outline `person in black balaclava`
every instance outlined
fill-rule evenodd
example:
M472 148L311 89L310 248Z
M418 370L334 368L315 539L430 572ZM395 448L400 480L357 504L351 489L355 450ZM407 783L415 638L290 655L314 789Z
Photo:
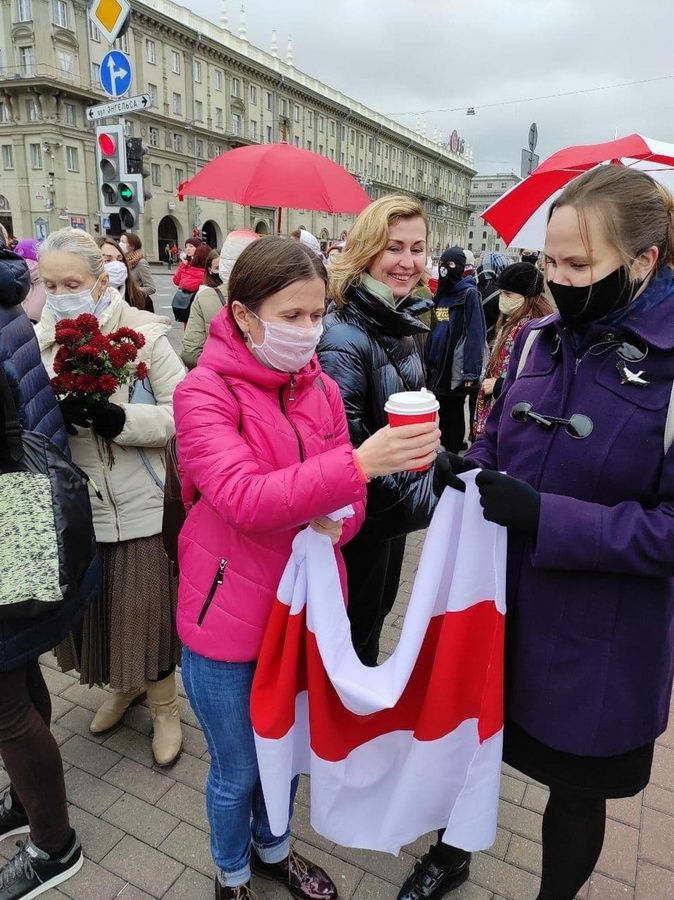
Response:
M523 250L521 253L521 262L524 262L536 265L538 264L539 256L539 252L535 250Z
M439 268L438 290L434 299L437 324L426 343L427 385L436 395L440 404L440 426L444 448L456 454L466 447L465 400L468 395L471 409L469 422L473 420L474 407L484 366L486 329L481 299L474 277L464 275L466 256L460 247L451 247L442 253Z

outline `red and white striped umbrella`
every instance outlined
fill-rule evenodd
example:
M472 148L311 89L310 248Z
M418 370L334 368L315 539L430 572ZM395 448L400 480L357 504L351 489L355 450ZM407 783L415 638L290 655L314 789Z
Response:
M513 187L488 208L481 215L510 246L537 249L543 248L549 207L569 182L583 173L600 165L613 164L629 166L646 172L667 187L670 191L674 191L674 144L654 140L638 134L633 134L623 138L599 144L574 146L556 152L535 169L533 173Z

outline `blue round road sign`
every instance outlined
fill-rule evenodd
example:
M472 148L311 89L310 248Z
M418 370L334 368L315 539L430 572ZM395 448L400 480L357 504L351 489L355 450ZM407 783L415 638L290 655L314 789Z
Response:
M107 95L114 98L121 97L129 91L132 79L132 69L130 61L126 55L118 50L111 50L101 59L100 72L100 79L102 88Z

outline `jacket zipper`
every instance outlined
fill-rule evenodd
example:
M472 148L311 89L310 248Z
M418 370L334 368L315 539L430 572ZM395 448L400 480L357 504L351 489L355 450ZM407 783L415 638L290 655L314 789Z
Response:
M99 459L107 493L112 507L115 520L115 525L118 537L118 542L122 540L119 511L115 500L111 482L108 477L106 464L100 448L98 439L92 435L92 439L95 445L97 454Z
M279 390L279 400L281 411L290 424L295 434L298 444L300 459L301 463L305 461L305 453L304 448L300 434L297 428L287 413L283 392L284 390L282 385ZM290 400L294 400L295 381L293 376L291 376L290 383Z
M219 562L218 570L205 601L200 612L197 622L197 626L201 626L203 621L214 598L217 588L223 583L225 570L228 564L227 559L223 558Z

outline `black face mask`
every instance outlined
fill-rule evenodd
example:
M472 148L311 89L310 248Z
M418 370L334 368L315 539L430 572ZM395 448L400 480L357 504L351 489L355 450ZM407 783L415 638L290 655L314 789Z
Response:
M441 295L451 290L463 277L464 271L463 267L456 266L450 267L448 263L440 261L438 272L439 274L438 281L438 293Z
M216 273L209 273L212 280L213 280L218 284L216 285L221 285L222 283L222 279L220 275Z
M562 285L548 280L547 284L559 311L562 322L571 327L579 326L600 320L611 313L628 305L640 286L630 281L628 269L623 266L618 268L602 279L584 287Z
M522 254L521 259L522 262L526 262L531 264L536 265L538 261L539 256L536 252L536 254Z

